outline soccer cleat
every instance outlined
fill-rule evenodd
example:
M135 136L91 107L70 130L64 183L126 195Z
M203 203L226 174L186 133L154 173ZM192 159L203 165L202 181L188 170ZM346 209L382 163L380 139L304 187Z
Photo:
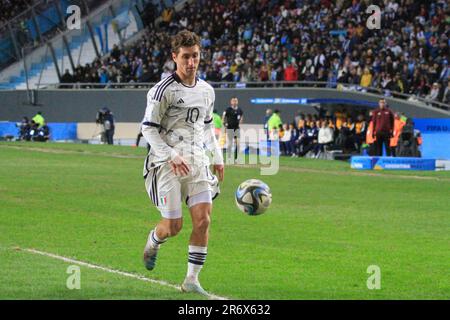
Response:
M206 296L210 296L201 286L199 282L190 282L185 280L181 286L181 290L184 292L191 293L197 293Z
M147 243L144 249L144 256L143 258L146 269L150 270L150 271L154 269L156 263L157 255L159 249L159 245L156 246L152 245L152 236L154 232L154 230L152 230L149 235Z
M158 250L160 250L158 248L150 247L144 249L144 258L143 258L146 269L151 271L152 270L153 270L156 264Z

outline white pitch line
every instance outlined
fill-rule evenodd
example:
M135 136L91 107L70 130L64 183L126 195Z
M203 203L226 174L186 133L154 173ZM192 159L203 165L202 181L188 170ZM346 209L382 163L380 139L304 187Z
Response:
M75 264L93 269L96 269L115 274L118 274L123 276L140 280L172 288L181 291L181 286L171 284L165 281L152 279L147 277L135 274L109 268L77 260L54 254L33 249L25 248L26 249L21 249L30 253L37 254L49 257L60 260L66 262ZM215 295L210 293L208 299L219 300L229 300L229 298Z

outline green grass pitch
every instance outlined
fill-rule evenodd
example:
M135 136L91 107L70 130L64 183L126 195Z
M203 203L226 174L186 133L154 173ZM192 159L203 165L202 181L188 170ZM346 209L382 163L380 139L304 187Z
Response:
M345 162L282 158L278 174L271 176L261 176L257 166L228 166L225 170L225 180L221 187L222 193L214 203L208 257L200 277L203 287L215 294L235 299L450 299L450 172L370 172L352 171ZM142 251L148 232L160 218L159 214L152 206L144 188L142 172L145 149L116 146L47 143L49 144L3 142L0 146L0 299L202 299L198 296L184 294L172 288L81 266L81 290L69 290L66 286L68 262L30 253L23 249L30 248L178 285L183 281L186 272L188 239L191 227L188 211L184 209L185 223L181 233L167 242L160 252L155 270L149 273L142 264ZM259 216L247 216L237 210L234 201L234 192L239 183L250 178L261 179L271 187L274 201L267 213ZM371 265L379 266L381 273L381 289L372 291L367 288L367 268Z

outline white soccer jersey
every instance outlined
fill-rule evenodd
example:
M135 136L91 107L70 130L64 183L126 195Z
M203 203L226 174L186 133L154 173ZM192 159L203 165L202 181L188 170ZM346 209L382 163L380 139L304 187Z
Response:
M198 166L209 165L209 160L205 152L205 144L209 145L210 134L209 130L212 125L212 116L215 97L214 89L204 81L198 78L194 87L189 87L183 84L177 74L175 73L156 84L147 94L147 106L143 122L142 133L151 146L144 169L144 176L149 169L170 160L174 151L182 156L188 163ZM158 130L160 139L155 134L155 130ZM214 143L218 146L213 133Z

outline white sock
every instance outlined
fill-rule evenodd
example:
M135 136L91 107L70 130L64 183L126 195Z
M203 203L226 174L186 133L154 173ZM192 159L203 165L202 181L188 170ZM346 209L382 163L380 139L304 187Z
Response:
M206 259L207 253L207 247L195 246L189 245L188 269L186 278L191 282L198 282L198 277L199 273L201 270Z
M159 249L160 245L164 243L167 239L161 239L157 236L156 231L156 227L155 229L151 231L148 237L147 246L151 246L150 247Z

